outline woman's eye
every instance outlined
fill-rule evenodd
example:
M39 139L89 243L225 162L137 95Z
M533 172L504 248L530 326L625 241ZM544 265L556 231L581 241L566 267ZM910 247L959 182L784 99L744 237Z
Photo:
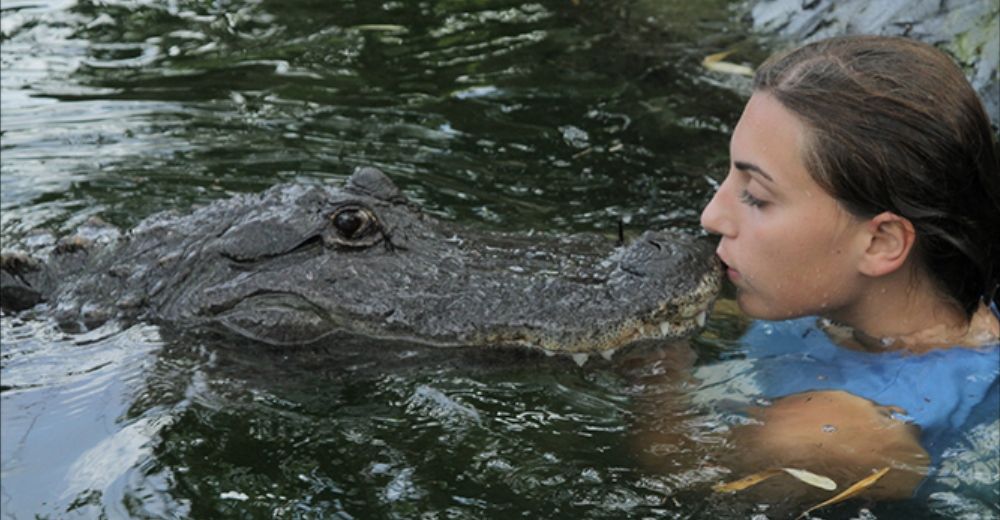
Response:
M752 195L749 191L744 189L741 193L740 198L741 202L755 208L762 208L767 204L766 201L760 199Z

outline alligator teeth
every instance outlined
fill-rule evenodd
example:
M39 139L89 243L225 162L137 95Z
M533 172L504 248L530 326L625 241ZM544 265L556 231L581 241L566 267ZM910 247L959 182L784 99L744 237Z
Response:
M610 361L611 361L616 351L613 349L607 349L609 350L605 350L601 351L601 355L605 360Z
M576 353L571 356L578 366L582 367L586 363L589 358L589 355L585 353Z
M703 327L705 325L707 318L707 311L701 311L703 312L699 313L696 319L697 323L699 327Z
M660 329L661 335L665 337L670 335L671 333L671 327L670 323L666 322L664 322L660 324Z

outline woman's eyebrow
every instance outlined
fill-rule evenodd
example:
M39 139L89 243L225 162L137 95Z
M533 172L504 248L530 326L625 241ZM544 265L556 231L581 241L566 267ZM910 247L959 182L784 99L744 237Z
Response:
M770 182L775 182L771 176L758 166L754 164L742 161L734 161L733 163L736 169L746 172L751 173L757 173Z

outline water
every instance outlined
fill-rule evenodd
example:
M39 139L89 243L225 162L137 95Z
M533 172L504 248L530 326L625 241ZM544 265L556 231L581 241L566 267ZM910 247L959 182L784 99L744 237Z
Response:
M444 216L518 229L539 225L560 230L612 228L619 216L636 216L636 225L656 222L694 225L697 205L706 195L704 176L724 162L725 133L740 102L738 95L691 73L705 52L742 41L742 35L726 33L693 41L688 24L674 22L684 31L666 35L641 13L619 13L617 4L481 2L467 12L454 3L368 2L321 6L305 2L167 2L54 2L49 5L7 2L4 7L4 233L12 237L39 226L56 226L94 213L127 226L154 210L187 206L238 191L257 191L278 181L303 177L344 178L356 164L381 166L414 197ZM724 1L705 8L703 31L734 28Z
M342 180L358 165L380 166L416 201L441 218L489 229L616 232L621 219L628 234L650 227L698 228L697 216L725 168L728 135L743 103L745 82L708 73L698 65L705 55L734 48L735 58L757 63L767 52L746 33L735 2L515 0L447 1L27 1L2 2L0 234L5 246L33 240L36 228L68 233L94 215L126 228L150 215L298 179ZM43 319L2 317L2 512L5 518L648 518L726 517L765 509L707 492L727 471L712 449L725 439L726 418L686 408L679 396L691 390L690 367L737 359L744 320L725 299L704 333L689 346L670 347L660 359L614 368L512 355L483 359L400 350L391 369L323 350L285 354L247 345L208 344L167 336L150 326L106 327L80 335L65 334ZM640 460L643 434L670 423L689 449L677 471L646 467ZM926 504L876 505L870 511L855 503L824 511L824 518L931 516ZM995 513L959 493L935 511ZM678 403L668 415L644 417L639 403Z

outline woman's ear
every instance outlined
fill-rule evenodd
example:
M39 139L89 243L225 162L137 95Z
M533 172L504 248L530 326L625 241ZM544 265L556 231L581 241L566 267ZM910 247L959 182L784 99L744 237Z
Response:
M871 276L880 276L891 273L899 269L905 262L913 248L915 241L915 229L911 222L905 218L890 212L883 212L871 218L866 224L868 240L867 248L862 256L859 269L864 274Z

